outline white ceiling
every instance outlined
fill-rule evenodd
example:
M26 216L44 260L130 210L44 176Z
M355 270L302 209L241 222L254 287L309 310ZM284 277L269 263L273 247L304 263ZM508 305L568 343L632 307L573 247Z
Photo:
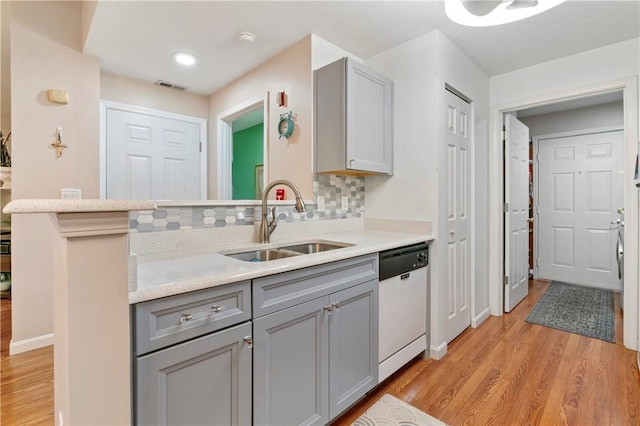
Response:
M436 29L440 30L490 76L499 74L640 36L640 2L636 0L613 0L609 1L569 0L555 8L526 20L494 27L475 28L459 26L445 17L443 0L395 1L99 1L85 43L85 53L99 57L104 71L150 82L162 80L184 87L191 92L208 95L311 33L341 47L359 57L366 58ZM177 51L186 51L198 56L197 67L185 68L173 62L171 55ZM251 31L258 37L253 45L240 44L235 37L239 31Z

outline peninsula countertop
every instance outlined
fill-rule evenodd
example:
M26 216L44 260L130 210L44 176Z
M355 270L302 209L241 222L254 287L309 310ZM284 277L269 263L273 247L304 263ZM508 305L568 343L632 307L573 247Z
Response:
M403 233L372 230L360 230L356 231L325 234L318 238L299 238L273 244L252 243L239 245L235 247L225 247L225 251L240 249L260 249L307 241L321 241L353 244L347 247L310 254L304 254L275 260L259 262L251 262L235 259L221 254L220 250L210 249L189 250L140 256L136 256L136 289L129 292L129 303L133 304L155 299L280 273L378 252L385 250L433 240L433 235L418 233Z

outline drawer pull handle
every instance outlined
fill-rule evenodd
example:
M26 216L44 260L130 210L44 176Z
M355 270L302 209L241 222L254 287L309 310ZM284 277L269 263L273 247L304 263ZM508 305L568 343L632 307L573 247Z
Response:
M180 318L180 322L183 323L190 321L193 319L191 314L187 313L183 313Z
M247 344L249 348L252 348L253 346L253 341L252 336L248 335L250 336L245 336L243 339Z
M212 313L219 313L223 311L225 311L226 308L223 305L222 307L217 305L213 305L211 308Z

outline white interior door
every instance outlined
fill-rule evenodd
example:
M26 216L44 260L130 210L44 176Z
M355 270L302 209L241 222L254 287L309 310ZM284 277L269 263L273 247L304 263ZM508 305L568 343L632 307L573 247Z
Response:
M546 139L539 140L538 209L539 213L538 226L539 249L538 254L538 274L540 278L621 290L621 283L618 276L616 254L617 230L609 224L618 218L617 208L623 207L623 176L620 172L623 168L623 131L615 131Z
M200 143L200 126L195 123L148 114L107 108L106 113L106 198L112 199L196 200L201 198Z
M528 166L529 162L529 129L512 115L505 115L505 122L505 202L508 207L505 217L505 263L507 279L504 292L505 312L509 312L528 295L528 289L529 263L528 265L529 235L528 221L529 215L529 204L528 200L529 190Z
M446 341L450 342L471 324L470 299L471 278L470 273L470 190L470 169L471 107L469 103L449 91L446 91L446 115L447 185L447 236L446 247L447 269L446 273L447 281L447 318L445 334Z

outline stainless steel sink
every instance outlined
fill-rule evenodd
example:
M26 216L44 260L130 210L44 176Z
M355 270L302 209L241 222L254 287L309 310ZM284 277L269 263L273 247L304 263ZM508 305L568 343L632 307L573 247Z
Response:
M300 255L301 253L282 250L272 248L270 249L264 249L235 253L229 253L225 254L226 256L245 261L254 262L268 261L280 259Z
M309 254L321 252L347 247L353 245L351 244L332 242L314 241L312 242L307 242L281 247L281 249L297 252L304 254Z
M301 242L291 243L287 245L273 246L263 249L239 250L228 252L221 252L223 255L244 261L254 262L258 262L276 260L306 254L311 254L352 246L351 244L329 241L307 241Z

